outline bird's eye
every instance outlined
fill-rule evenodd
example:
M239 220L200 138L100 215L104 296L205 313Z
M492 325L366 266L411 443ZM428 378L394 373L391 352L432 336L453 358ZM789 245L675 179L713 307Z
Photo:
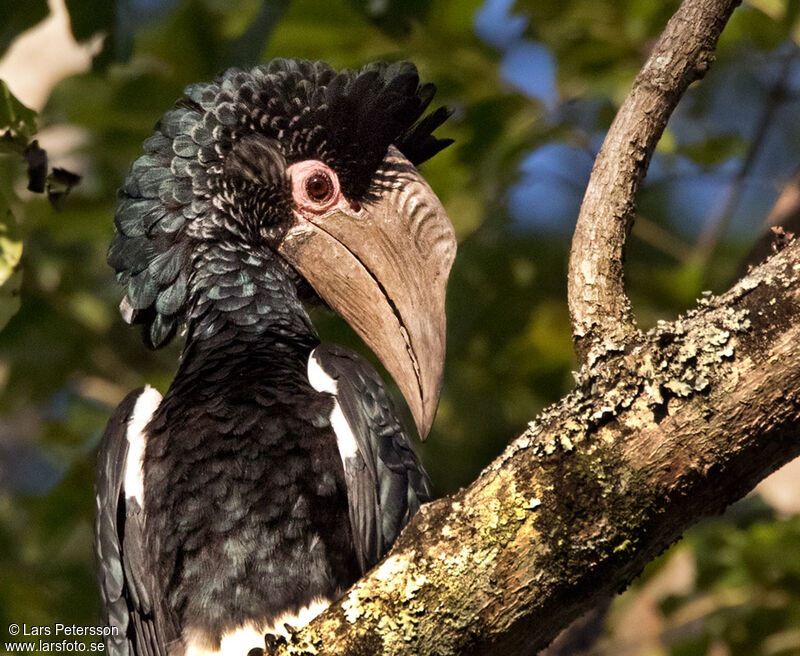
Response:
M321 203L329 200L333 193L334 189L333 183L330 177L325 171L317 170L310 175L306 180L305 185L305 189L308 196L311 200Z
M315 214L322 214L338 203L342 197L339 181L336 174L330 167L320 160L305 160L291 165L287 170L291 181L292 195L295 207L304 212Z

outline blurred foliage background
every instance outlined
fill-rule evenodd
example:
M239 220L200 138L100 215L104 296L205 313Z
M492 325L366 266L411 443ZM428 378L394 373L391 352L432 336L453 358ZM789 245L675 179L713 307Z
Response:
M566 303L566 266L570 235L595 153L650 46L678 4L673 0L376 0L222 0L27 0L0 7L0 96L0 561L0 635L10 622L98 624L91 541L93 467L98 440L113 406L128 390L148 382L165 392L179 357L179 345L152 353L118 316L119 290L105 261L117 189L156 121L189 83L210 78L230 65L248 66L278 56L321 58L338 67L357 67L376 59L411 59L440 90L437 100L454 108L453 118L439 132L457 143L423 167L456 226L461 246L448 292L449 348L445 384L437 422L422 452L440 495L469 483L540 410L570 389L574 364ZM706 289L722 291L730 284L782 188L792 181L800 160L798 0L751 0L738 9L722 38L714 68L684 99L661 142L639 200L639 217L628 249L627 281L638 318L644 328L685 310ZM747 656L800 654L800 476L795 465L718 519L696 527L616 601L595 654ZM66 197L63 174L48 177L49 197L27 191L25 149L35 137L51 163L83 176ZM318 312L315 317L324 338L356 345L355 337L340 320Z

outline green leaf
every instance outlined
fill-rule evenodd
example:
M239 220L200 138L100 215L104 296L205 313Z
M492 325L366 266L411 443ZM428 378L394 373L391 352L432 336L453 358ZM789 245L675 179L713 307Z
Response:
M45 18L49 12L47 0L25 0L21 2L8 1L0 4L0 55L4 52L18 35L39 22Z
M36 121L36 112L28 108L13 95L4 81L0 80L0 154L7 152L21 153L37 130Z
M20 308L20 291L22 280L22 272L19 266L23 247L22 241L17 232L15 219L9 209L5 209L3 219L0 223L0 331Z

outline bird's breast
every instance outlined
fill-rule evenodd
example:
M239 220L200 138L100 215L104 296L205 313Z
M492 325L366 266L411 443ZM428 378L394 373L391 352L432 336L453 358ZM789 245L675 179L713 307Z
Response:
M179 626L190 627L197 646L216 648L216 640L249 627L257 632L286 614L293 616L316 600L330 600L358 578L341 456L330 422L333 399L312 389L304 370L290 377L261 372L261 376L242 371L234 381L205 381L201 387L173 384L148 426L144 466L144 492L148 526L161 579L167 582L166 594Z

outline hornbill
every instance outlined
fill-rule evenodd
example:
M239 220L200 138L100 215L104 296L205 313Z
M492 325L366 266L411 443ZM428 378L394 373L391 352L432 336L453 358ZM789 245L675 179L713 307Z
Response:
M444 291L456 247L453 229L438 198L414 167L450 143L431 134L449 115L444 107L425 115L435 91L410 63L371 64L359 71L336 71L322 62L276 60L248 71L229 69L213 82L191 85L146 141L121 190L108 259L126 289L121 310L128 323L142 324L145 343L154 348L165 345L181 326L186 339L177 372L164 397L149 385L126 396L113 415L101 441L96 489L96 538L101 594L109 625L118 629L107 642L110 654L190 656L215 652L243 656L252 648L269 649L277 636L307 623L381 558L405 524L430 494L428 479L407 438L380 377L364 358L342 347L320 342L305 308L316 300L341 314L379 358L404 394L422 439L429 433L439 396L445 349Z

